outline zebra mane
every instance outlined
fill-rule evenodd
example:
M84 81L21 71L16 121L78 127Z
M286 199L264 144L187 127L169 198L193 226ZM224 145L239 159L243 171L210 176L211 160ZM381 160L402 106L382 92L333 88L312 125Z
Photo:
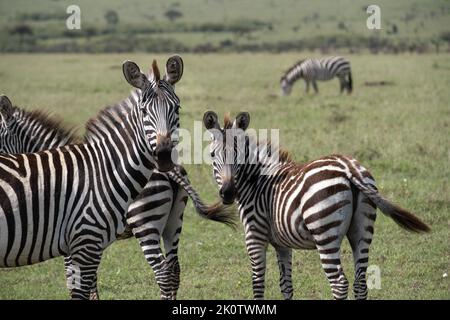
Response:
M280 80L280 82L287 77L287 75L291 72L298 66L302 64L306 59L303 59L298 61L287 70L283 73L283 75Z
M245 135L248 139L252 139L251 143L252 141L253 143L256 139L256 145L260 151L262 149L259 147L263 147L266 149L270 149L272 154L273 154L278 151L279 158L279 162L293 162L291 154L286 150L277 145L273 144L270 139L257 140L256 138L245 133ZM223 130L226 130L232 128L234 121L235 120L231 118L229 113L226 113L224 117L224 125Z
M292 156L290 152L277 145L272 143L269 138L266 140L258 140L257 143L258 149L262 146L267 149L271 149L271 154L273 154L278 151L279 162L285 163L289 163L293 162Z
M85 127L86 131L84 137L85 140L87 140L91 137L97 135L97 130L99 127L103 127L105 123L109 122L111 119L115 119L119 118L122 122L131 109L138 104L139 98L141 94L140 90L134 88L128 97L112 105L106 107L100 110L97 115L88 120Z
M234 120L232 120L229 113L226 113L224 116L224 126L223 128L224 130L232 128Z
M80 138L76 134L77 127L73 126L68 127L63 124L63 120L56 116L51 112L47 110L34 110L28 111L18 107L14 105L13 110L13 114L17 114L17 119L21 119L23 121L31 122L35 122L39 124L46 132L50 132L55 133L58 138L64 139L68 139L68 143L74 143L79 142Z

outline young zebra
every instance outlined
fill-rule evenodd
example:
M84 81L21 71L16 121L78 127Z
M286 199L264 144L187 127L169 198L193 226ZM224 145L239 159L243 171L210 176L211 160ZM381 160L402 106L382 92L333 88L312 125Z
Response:
M350 65L349 61L342 57L328 57L326 58L301 60L295 64L288 70L284 74L280 79L281 91L281 95L290 95L293 85L298 79L303 78L306 84L306 93L309 93L309 86L311 82L316 93L318 93L318 89L316 81L320 80L321 81L330 80L338 76L340 83L340 90L341 94L346 88L348 94L352 93L352 79Z
M214 176L220 189L219 193L224 203L229 204L236 200L239 206L240 218L244 225L246 246L251 261L254 299L262 299L264 294L264 282L266 263L266 248L269 243L276 249L280 273L280 287L285 299L291 299L293 295L291 275L291 249L318 249L323 269L328 279L335 299L347 299L348 285L341 262L340 249L343 238L347 236L352 248L355 266L354 295L356 299L367 299L366 270L368 266L369 248L373 235L377 207L383 212L408 231L421 232L429 231L429 227L412 214L388 201L378 193L374 180L370 173L353 158L340 155L332 155L301 165L294 163L286 152L279 152L279 162L268 156L266 151L277 152L277 148L266 142L256 143L255 139L244 132L248 127L250 119L249 114L244 112L239 114L233 123L227 116L223 128L219 126L217 115L210 111L205 113L203 120L205 127L211 132L212 138L210 146Z
M88 132L85 143L70 145L37 153L0 156L0 267L11 267L31 264L62 255L70 256L72 261L68 268L73 298L87 298L95 285L96 273L103 250L123 232L127 223L133 228L133 232L138 239L149 263L153 266L163 294L172 298L178 266L169 264L172 255L176 255L176 247L178 239L173 236L179 233L168 220L181 220L180 216L158 217L149 206L151 202L166 206L165 211L170 211L169 204L173 207L186 202L181 191L171 199L159 196L152 200L149 195L139 194L147 183L154 180L153 191L163 192L167 187L154 169L165 171L174 167L170 156L174 142L170 138L179 126L179 100L172 87L181 77L182 72L171 70L172 60L168 60L166 78L161 79L155 61L152 66L153 72L150 80L142 74L136 64L128 61L123 64L124 75L128 82L142 91L138 103L133 105L128 101L103 110L96 119L91 120L87 126ZM207 218L227 223L229 217L217 211L199 211ZM165 241L167 258L153 248L158 241L160 235ZM158 228L148 229L154 220L163 225L162 232L155 240ZM137 199L134 212L130 209L126 217L126 210L133 199Z

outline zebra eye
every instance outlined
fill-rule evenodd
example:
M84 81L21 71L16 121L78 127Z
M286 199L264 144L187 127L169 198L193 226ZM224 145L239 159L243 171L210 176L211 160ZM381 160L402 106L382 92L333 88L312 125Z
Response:
M215 151L212 151L211 153L211 157L214 158L215 156Z

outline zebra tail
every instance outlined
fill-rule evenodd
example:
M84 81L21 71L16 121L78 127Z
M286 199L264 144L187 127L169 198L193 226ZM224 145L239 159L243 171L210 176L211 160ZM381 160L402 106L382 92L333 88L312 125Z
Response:
M176 166L172 171L168 172L169 177L183 188L191 199L192 200L197 213L203 218L226 224L228 226L234 229L236 228L236 220L235 207L231 205L226 206L220 201L214 204L210 205L205 204L201 199L197 192L191 185L185 176L186 174L183 168Z
M353 83L352 78L351 71L349 71L348 76L348 92L351 93L353 89Z
M398 225L408 231L413 232L419 233L424 232L430 232L430 227L419 219L418 217L408 211L393 203L381 196L375 188L356 177L352 176L351 175L350 179L353 184L366 196L386 215L393 219Z

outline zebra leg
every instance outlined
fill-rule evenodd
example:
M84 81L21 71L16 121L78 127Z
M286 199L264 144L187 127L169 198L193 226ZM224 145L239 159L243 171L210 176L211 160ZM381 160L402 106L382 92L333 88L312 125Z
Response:
M313 88L316 94L319 92L318 89L317 83L314 79L314 81L312 81Z
M349 185L349 190L345 193L341 193L340 197L335 197L331 202L324 204L324 208L313 211L305 217L306 226L312 235L320 256L322 267L326 275L331 287L334 299L339 300L346 299L348 295L348 286L349 284L345 275L341 261L341 253L340 249L343 238L348 232L353 214L353 195ZM331 207L335 210L330 212ZM330 203L335 203L330 206Z
M97 285L97 273L96 273L93 280L92 287L89 298L89 300L99 300L99 297Z
M161 299L171 299L170 271L160 245L160 239L167 222L173 202L173 191L168 177L164 174L155 171L151 176L143 191L138 196L129 206L127 214L127 223L131 228L134 235L139 242L145 258L151 267L155 275L156 281L159 286Z
M280 288L285 300L291 300L293 296L292 277L291 278L292 268L292 249L288 248L276 248L277 257L280 274Z
M170 273L171 291L171 299L175 301L180 282L180 267L178 259L178 245L182 229L183 215L187 200L188 199L187 194L183 189L176 185L174 185L174 190L177 190L177 192L171 212L165 228L162 235L166 256L166 262Z
M71 283L72 279L72 270L71 266L72 264L72 260L70 255L64 257L64 265L66 281L66 286L69 290L70 295L72 296L72 287Z
M305 92L308 93L309 93L309 88L310 84L309 81L305 80L306 85L305 88Z
M72 260L70 255L64 257L64 264L66 279L67 286L69 290L71 294L70 284L72 272L72 268L70 267L72 263ZM99 300L99 296L97 286L97 275L95 275L95 277L93 281L92 289L90 295L89 300Z
M339 77L340 87L340 93L342 94L345 88L347 87L345 77L341 77L343 76Z
M339 247L335 248L328 248L323 246L317 245L323 270L325 271L326 275L331 287L334 299L338 300L342 300L347 298L348 294L348 286L349 284L342 267L340 255L340 242Z
M100 263L103 250L100 245L92 243L87 243L85 240L82 247L78 248L71 252L71 263L68 267L67 274L70 274L67 282L71 295L72 299L81 299L85 300L90 299L91 291L96 288L97 276L97 270Z
M360 192L358 196L358 201L355 213L352 219L350 227L347 236L352 249L355 267L355 279L353 287L354 296L356 300L367 299L368 293L366 278L366 273L368 265L369 253L369 247L372 241L374 229L373 227L376 219L376 206L366 197Z
M254 300L260 300L264 299L265 281L266 260L266 256L267 242L262 240L259 237L264 235L258 234L253 237L251 232L246 233L246 248L251 262L252 274L252 281Z

